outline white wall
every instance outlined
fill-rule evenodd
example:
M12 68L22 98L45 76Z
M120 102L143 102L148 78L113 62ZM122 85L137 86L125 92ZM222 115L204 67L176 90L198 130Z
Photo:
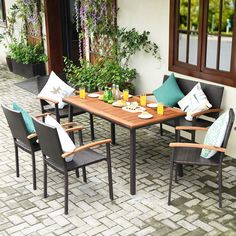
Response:
M5 61L6 54L6 50L4 46L3 47L3 43L0 43L0 63L6 64L6 59ZM8 0L6 1L5 2L6 12L7 14L11 6L14 2L14 0ZM5 27L0 26L0 33L4 32L5 31Z
M132 57L130 64L131 66L136 68L138 72L138 77L135 83L137 89L137 93L146 92L150 92L162 84L163 76L165 74L169 74L168 67L169 32L169 0L118 0L118 6L119 10L118 15L118 24L129 29L135 28L141 32L147 30L151 32L150 38L160 46L162 61L158 62L149 55L143 53L139 53ZM236 94L236 88L225 86L222 104L223 109L233 108L236 113L236 100L234 97ZM232 131L228 146L227 154L232 157L236 158L236 148L233 146L236 145L236 131ZM197 80L195 78L184 76L185 75L176 74L176 76L193 80ZM197 134L197 141L202 142L203 137L201 134ZM203 81L205 83L209 82Z

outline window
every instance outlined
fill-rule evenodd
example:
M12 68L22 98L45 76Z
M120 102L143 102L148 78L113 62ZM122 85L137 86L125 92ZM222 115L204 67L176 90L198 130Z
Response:
M214 82L236 87L236 27L234 26L235 16L235 0L171 0L170 9L170 34L169 69L176 72L196 77Z
M0 0L0 25L6 25L6 20L5 5L4 0Z

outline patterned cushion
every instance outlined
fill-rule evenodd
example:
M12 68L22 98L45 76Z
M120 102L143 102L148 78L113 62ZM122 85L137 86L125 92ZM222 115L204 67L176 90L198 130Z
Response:
M72 95L75 89L71 87L68 85L63 81L52 71L46 84L39 94L38 95L39 99L41 97L47 97L52 99L58 102L58 108L61 109L65 106L65 103L62 101L64 97ZM51 105L53 105L52 103Z
M201 84L199 83L197 83L191 91L182 99L178 102L178 104L182 110L188 113L188 116L191 116L191 114L202 111L207 110L212 107L206 96L202 90L201 88Z
M225 136L225 134L229 120L229 111L226 111L212 124L207 132L203 143L211 146L221 147L222 144ZM201 157L208 158L213 157L211 156L215 155L216 151L207 149L202 149L201 153Z
M45 119L45 124L47 124L51 126L56 127L63 152L70 152L74 150L75 149L75 145L74 144L69 136L59 123L53 118L51 116L47 115ZM74 156L65 158L66 163L67 162L72 161L73 157Z
M27 111L17 104L18 103L13 102L12 106L13 108L13 110L21 112L24 121L27 129L29 133L29 134L37 132L35 130L35 129L31 116L29 115Z
M178 101L184 97L184 95L180 89L176 81L174 74L172 73L169 77L163 84L162 86L154 90L153 93L158 102L162 103L166 106L168 106L172 107L176 105Z

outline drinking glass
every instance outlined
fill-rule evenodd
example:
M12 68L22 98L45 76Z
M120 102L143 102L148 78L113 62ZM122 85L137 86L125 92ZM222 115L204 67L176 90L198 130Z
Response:
M162 103L158 103L157 110L157 114L159 115L163 115L164 113L164 104Z
M85 94L85 89L86 88L82 87L79 89L80 93L80 97L81 99L85 99L86 93Z
M123 100L126 101L128 100L129 96L129 90L128 89L124 89L123 92Z
M142 94L141 96L140 94L140 105L142 106L146 106L147 103L146 94Z

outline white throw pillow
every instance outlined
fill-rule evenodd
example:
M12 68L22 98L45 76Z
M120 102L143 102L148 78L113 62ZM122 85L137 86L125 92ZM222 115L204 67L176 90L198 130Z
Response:
M200 112L206 110L207 110L212 107L206 96L202 90L201 88L201 84L199 83L197 83L191 91L182 99L178 102L178 104L183 111L187 112L187 116L188 120L192 113Z
M74 150L76 146L75 146L73 142L69 136L59 123L53 118L51 116L47 115L45 119L45 124L47 124L56 128L57 128L57 130L59 138L63 152L70 152ZM73 157L74 156L65 158L65 161L70 162L68 161L72 161Z
M38 95L39 99L41 97L47 97L59 102L58 104L58 108L61 109L65 106L65 103L62 101L64 97L66 97L72 95L75 89L71 87L68 85L63 81L52 71L46 84L39 94Z
M229 120L229 111L226 111L212 124L207 132L203 143L211 146L221 147L222 144L225 136L225 134ZM201 157L208 158L213 157L211 156L215 155L216 151L207 149L202 149L201 153Z

